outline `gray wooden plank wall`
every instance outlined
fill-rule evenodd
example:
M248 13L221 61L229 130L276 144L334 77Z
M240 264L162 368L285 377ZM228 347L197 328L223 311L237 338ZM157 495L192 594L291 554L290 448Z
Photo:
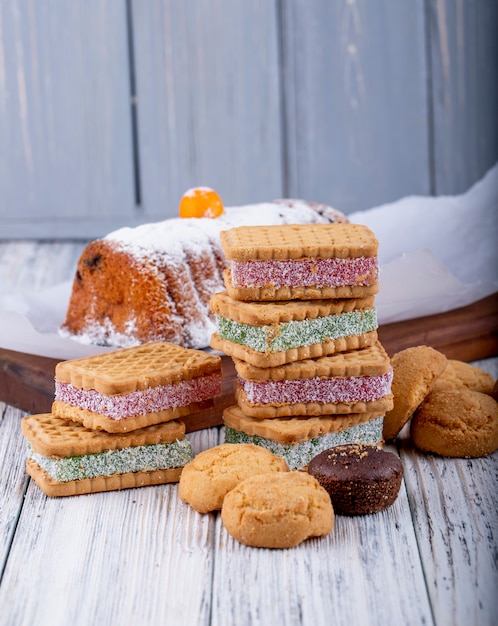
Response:
M492 0L117 0L0 0L0 238L94 238L118 227L176 215L179 198L187 188L202 184L216 188L228 206L286 196L326 202L348 213L414 194L456 194L464 191L498 161L498 1Z

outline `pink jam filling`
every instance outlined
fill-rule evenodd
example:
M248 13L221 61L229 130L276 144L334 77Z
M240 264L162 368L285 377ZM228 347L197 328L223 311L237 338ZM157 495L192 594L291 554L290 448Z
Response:
M250 402L260 404L286 404L316 402L320 403L363 402L378 400L390 393L393 373L391 369L388 373L378 376L322 378L317 377L309 379L287 380L256 382L246 380L239 377L240 383Z
M91 389L87 390L74 387L70 384L56 381L55 390L55 399L83 409L102 414L112 419L119 420L126 418L183 406L210 399L220 394L222 378L220 372L209 375L182 381L177 383L149 388L142 391L137 391L126 394L106 395Z
M376 283L378 276L378 262L377 257L360 257L356 258L340 258L279 261L255 261L233 262L231 268L233 286L238 287L262 287L266 285L273 285L277 288L284 286L296 287L301 286L331 287L350 286L368 286Z

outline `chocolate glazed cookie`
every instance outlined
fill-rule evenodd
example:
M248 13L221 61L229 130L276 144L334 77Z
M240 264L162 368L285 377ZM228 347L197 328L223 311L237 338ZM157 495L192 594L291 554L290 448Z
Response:
M345 515L362 515L376 513L385 509L392 505L396 499L400 488L403 475L403 467L399 458L394 454L383 450L378 446L355 444L349 444L332 448L323 452L317 456L309 463L308 472L315 477L330 495L335 513Z

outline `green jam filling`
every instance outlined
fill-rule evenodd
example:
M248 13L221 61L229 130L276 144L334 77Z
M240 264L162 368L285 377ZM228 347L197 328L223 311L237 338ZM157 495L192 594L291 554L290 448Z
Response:
M272 326L255 326L234 321L222 316L217 317L218 334L222 338L248 347L259 352L277 352L349 336L357 335L373 331L378 327L376 308L363 311L355 311L300 321L291 321Z
M115 450L111 450L100 453L62 458L47 457L35 452L28 442L28 457L31 458L55 480L61 482L133 472L157 470L182 467L193 458L191 445L187 438L170 443L162 444L152 444Z
M321 452L335 446L354 443L377 444L382 441L383 416L336 433L331 433L295 444L283 444L267 438L248 434L225 426L225 443L251 443L260 446L285 459L290 469L294 470L305 466L316 456Z

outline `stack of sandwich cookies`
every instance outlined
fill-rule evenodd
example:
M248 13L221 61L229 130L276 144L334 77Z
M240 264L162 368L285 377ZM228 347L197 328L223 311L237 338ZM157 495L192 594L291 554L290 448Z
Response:
M383 416L394 404L391 392L392 369L387 355L378 340L374 296L378 289L377 239L367 227L350 224L336 224L332 227L315 225L236 229L220 234L225 254L232 262L225 275L226 293L215 294L211 300L211 309L217 318L218 332L212 336L211 346L231 355L237 372L236 405L224 410L225 441L261 445L284 457L291 469L303 468L317 453L330 447L346 443L381 444Z
M211 405L215 396L221 394L221 357L163 342L158 342L60 363L56 366L56 392L51 414L24 417L22 428L28 443L27 471L47 495L72 495L178 481L184 465L192 459L192 448L185 437L189 416L200 409Z

